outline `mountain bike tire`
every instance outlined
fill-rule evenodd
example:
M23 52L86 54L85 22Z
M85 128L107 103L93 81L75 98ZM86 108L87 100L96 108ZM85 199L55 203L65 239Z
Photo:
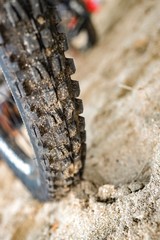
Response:
M80 181L83 172L86 152L86 135L84 118L80 115L83 111L82 101L78 97L80 93L78 82L71 79L71 75L75 72L75 67L72 59L66 58L63 52L67 50L67 42L64 34L58 31L59 18L55 6L54 1L38 0L1 0L0 13L1 18L0 23L0 65L6 80L13 95L29 135L36 157L31 163L24 162L24 164L29 164L33 165L31 171L27 173L24 172L24 165L17 167L13 159L19 158L24 158L15 152L13 147L10 147L10 155L6 156L3 149L7 149L9 144L4 141L4 138L0 137L0 143L4 147L1 152L4 158L17 175L32 193L32 195L42 201L59 199L67 193L71 187ZM13 158L9 160L12 151Z
M88 40L85 48L88 49L95 46L97 42L97 34L94 26L91 19L91 15L89 13L85 4L84 5L84 1L80 0L76 0L78 4L79 3L84 9L84 12L87 13L83 15L85 15L85 20L80 29L81 32L82 30L86 31L88 38Z
M71 30L70 37L69 37L71 41L71 46L76 49L76 48L72 42L72 38L75 39L73 38L77 36L82 32L80 31L84 31L86 33L87 37L86 44L85 42L84 46L80 47L79 50L87 50L95 46L97 42L97 35L96 30L92 22L91 17L83 1L81 0L75 0L76 4L77 4L81 10L82 11L78 12L77 11L76 7L75 9L71 7L70 11L74 13L76 13L77 18L79 23L78 22L76 29L72 32Z
M86 31L88 35L88 39L87 48L90 48L96 45L97 41L97 34L95 29L91 21L91 19L88 19L84 25L83 29L86 30Z

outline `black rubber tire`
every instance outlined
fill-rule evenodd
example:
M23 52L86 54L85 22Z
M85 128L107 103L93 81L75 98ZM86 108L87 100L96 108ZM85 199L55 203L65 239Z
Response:
M83 27L83 29L87 32L88 38L88 42L86 47L89 48L94 47L97 42L97 34L95 29L92 23L90 18L88 18Z
M70 12L71 16L76 16L78 23L74 30L69 30L71 31L67 32L67 26L66 28L66 32L68 39L69 42L72 48L78 50L86 50L95 46L97 42L97 35L96 30L92 22L92 20L90 14L86 8L86 6L83 0L76 0L72 1L75 2L77 6L77 9L74 5L74 8L71 3L67 5L65 4L64 3L64 8L65 8ZM83 47L77 48L72 42L75 36L76 37L82 32L80 31L85 31L87 36L86 42ZM63 16L62 14L62 18L63 20ZM62 28L63 30L63 25ZM60 9L59 10L60 12ZM67 16L66 17L67 19Z
M92 22L90 18L90 16L88 16L86 20L84 22L79 30L79 31L76 36L77 36L82 32L80 31L84 31L85 32L87 37L86 42L83 46L79 48L75 47L75 46L72 42L72 38L74 41L74 37L68 39L70 39L69 41L72 48L77 50L84 51L85 51L95 46L97 42L97 34Z
M71 79L70 75L76 71L72 59L65 58L64 53L67 48L66 40L64 34L58 32L58 27L59 19L55 7L50 3L55 1L37 0L2 0L0 8L0 30L1 36L0 40L1 62L1 67L23 119L32 143L36 157L36 166L39 172L40 183L38 188L33 187L33 183L29 181L27 176L23 176L15 169L13 169L37 199L44 200L59 199L69 191L72 185L76 184L81 179L83 171L86 152L86 146L85 142L86 138L84 118L78 115L83 112L82 101L78 97L80 92L78 82Z

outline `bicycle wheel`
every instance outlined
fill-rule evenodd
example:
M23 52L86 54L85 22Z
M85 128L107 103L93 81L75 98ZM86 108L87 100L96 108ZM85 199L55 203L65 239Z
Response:
M64 52L67 48L66 40L64 34L58 32L58 27L59 19L55 7L51 1L35 0L2 0L0 11L1 20L0 25L0 65L6 80L12 93L28 132L29 137L35 153L35 158L31 159L25 159L21 154L17 153L9 141L6 143L3 137L0 138L1 148L0 150L3 157L14 171L27 187L32 192L33 196L43 201L54 199L58 199L66 194L72 185L76 184L81 179L84 166L86 152L84 118L78 115L83 112L82 101L78 97L80 92L78 82L69 77L76 71L72 60L65 57ZM7 157L3 149L8 149L9 153Z
M58 4L58 10L61 17L63 23L62 26L64 29L68 38L71 47L77 50L86 50L94 46L97 42L97 36L96 31L93 24L91 20L91 17L83 1L79 0L74 0L66 4L65 2L63 3Z
M87 23L84 25L84 30L86 30L88 37L88 41L86 45L87 48L93 47L97 42L97 36L96 31L91 21L91 19L87 19L89 20L85 22Z

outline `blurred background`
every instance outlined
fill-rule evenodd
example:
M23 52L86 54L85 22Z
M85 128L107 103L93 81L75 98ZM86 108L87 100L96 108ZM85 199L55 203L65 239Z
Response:
M94 182L97 187L107 183L116 186L121 186L139 178L144 185L150 180L150 164L153 158L153 150L158 141L159 131L159 121L160 101L159 92L160 86L159 75L160 77L159 46L160 29L159 18L160 1L129 0L103 0L101 1L86 1L81 4L77 1L62 1L58 8L62 17L61 31L66 31L70 49L66 52L66 56L74 58L77 71L71 78L80 81L81 95L84 105L84 114L86 121L88 152L84 177L86 181ZM40 204L34 201L30 195L17 179L13 175L2 161L0 163L0 184L1 188L0 211L0 220L4 230L0 233L1 239L28 239L28 234L33 237L40 237L37 228L40 224L45 222L46 228L54 235L57 230L49 228L55 220L49 212L52 208L51 205L47 205L47 210ZM1 90L1 113L0 121L2 130L18 143L20 148L29 156L32 157L32 152L28 143L28 139L21 121L19 117L12 98L7 92L7 90ZM31 218L25 219L26 213L30 213ZM54 210L55 216L60 219L59 213ZM3 89L7 87L2 84L4 77L0 77ZM4 111L7 116L7 121L3 119ZM35 224L31 225L31 219L35 221ZM22 221L22 229L19 228ZM16 123L13 117L16 116ZM23 141L21 136L25 136ZM35 220L35 216L40 218ZM17 126L19 133L16 132Z

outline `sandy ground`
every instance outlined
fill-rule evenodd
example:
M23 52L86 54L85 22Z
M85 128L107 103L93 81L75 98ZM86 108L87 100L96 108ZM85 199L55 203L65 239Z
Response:
M54 240L106 240L115 239L120 240L131 239L160 240L160 128L160 83L159 79L160 75L160 27L159 18L160 0L133 0L129 1L125 0L104 1L102 10L94 19L100 38L99 43L95 49L83 54L74 54L78 73L72 77L80 80L81 89L84 105L88 138L88 151L84 179L68 196L59 202L42 204L33 199L24 187L12 174L4 163L0 161L0 185L1 189L0 208L0 239L4 240L43 240L47 239Z

